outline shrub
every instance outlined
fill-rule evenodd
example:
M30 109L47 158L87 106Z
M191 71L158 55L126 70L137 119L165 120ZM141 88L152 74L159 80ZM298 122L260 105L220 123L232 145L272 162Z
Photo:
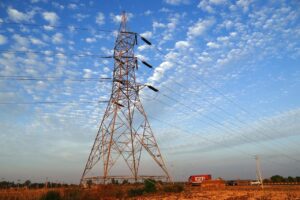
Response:
M80 189L69 189L71 190L66 190L64 196L64 200L80 200L81 196L81 192Z
M128 196L130 197L139 196L144 194L144 188L135 188L137 189L132 189L128 190Z
M62 199L59 192L55 191L48 191L46 194L42 195L43 196L39 199L42 200L60 200Z
M144 188L145 192L149 193L156 192L157 188L156 190L156 184L155 180L150 179L146 179L144 183Z
M183 185L179 184L176 184L172 185L167 185L163 187L164 192L171 192L178 193L183 191L184 189Z

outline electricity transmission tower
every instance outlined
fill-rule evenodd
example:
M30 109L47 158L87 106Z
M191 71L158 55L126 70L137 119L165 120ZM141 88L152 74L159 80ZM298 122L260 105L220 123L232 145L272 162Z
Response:
M147 85L141 85L136 82L136 76L135 72L138 66L138 61L134 54L134 46L137 45L137 34L126 30L126 16L123 12L120 28L115 42L114 53L114 64L112 88L112 92L92 148L81 179L81 184L85 184L89 181L100 183L107 183L113 180L127 179L136 182L147 178L160 179L170 181L170 176L167 169L152 131L144 109L140 100L139 95L140 90L146 86L156 92L159 90ZM150 176L140 175L139 170L141 157L148 154L161 173L160 174ZM121 166L116 166L120 160L125 161L129 175L113 175L113 169ZM95 169L101 176L89 176L90 172L94 170L96 163L101 163L99 168ZM150 42L141 37L142 40L151 45Z
M256 165L256 173L257 181L259 181L261 185L262 189L263 187L263 181L261 171L260 163L260 159L258 155L255 155Z

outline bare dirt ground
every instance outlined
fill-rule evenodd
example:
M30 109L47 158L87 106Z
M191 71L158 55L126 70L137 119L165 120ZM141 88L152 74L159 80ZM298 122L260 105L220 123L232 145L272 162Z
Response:
M187 199L202 200L300 200L300 186L295 186L283 185L281 186L266 186L263 190L256 186L228 186L224 189L202 189L196 186L192 187L188 186L185 189L185 191L177 194L171 194L155 195L138 197L134 199L145 200L155 199L168 200L183 200Z
M275 186L266 186L263 190L256 186L228 186L222 189L202 189L197 186L186 186L183 192L177 193L156 193L140 196L128 198L125 191L118 196L111 194L116 192L116 188L119 189L121 188L117 186L107 188L103 191L102 189L93 190L95 189L75 189L76 192L80 193L80 195L74 195L66 197L64 194L71 189L60 188L62 189L36 189L4 190L0 190L0 200L40 200L42 195L46 193L51 190L58 191L64 198L60 199L76 200L80 199L87 200L113 199L152 200L183 200L187 199L202 200L300 200L300 185L279 185Z

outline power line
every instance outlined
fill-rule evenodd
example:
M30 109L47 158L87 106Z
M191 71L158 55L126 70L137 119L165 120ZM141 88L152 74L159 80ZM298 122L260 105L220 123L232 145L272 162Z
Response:
M36 101L34 102L0 102L0 105L24 105L45 104L91 104L102 103L106 103L109 101L92 101L76 102L68 102L52 101Z
M226 110L219 106L202 97L203 96L196 95L198 96L210 105L216 108L227 115L228 116L234 120L235 121L231 121L231 124L238 128L245 128L237 123L239 123L243 125L249 126L249 124L232 114L226 111ZM250 126L251 129L258 131L263 135L264 135L264 132L261 132L264 130L262 130L258 127L254 127ZM174 81L176 84L185 89L188 89L185 86L175 81ZM166 86L162 86L175 93L176 93L175 91L168 87ZM270 140L271 140L274 138L264 137ZM201 105L197 103L193 103L196 105L201 106ZM184 97L181 94L178 96ZM286 147L286 145L284 145L282 146ZM214 115L218 115L216 114L214 113ZM298 151L298 149L295 150Z
M239 133L235 131L237 130L228 127L214 119L210 117L206 116L204 116L205 118L214 123L217 124L217 125L228 133L230 134L235 133ZM176 102L192 111L193 112L198 113L198 111L191 107L183 103L176 99L164 94L161 94L171 100ZM260 147L259 145L255 143L256 141L249 137L245 135L241 135L239 136L243 137L245 142L254 142L252 143L259 147ZM300 162L300 160L294 158L288 155L278 151L280 153L284 156L293 160ZM265 145L264 148L268 148L268 149L273 151L278 149L275 149L268 147ZM214 124L211 124L211 126L213 126L218 129ZM233 136L235 136L234 134Z
M213 90L220 95L225 99L232 104L237 108L242 111L253 119L259 122L263 122L265 123L268 121L260 119L259 118L258 116L253 114L245 108L241 106L237 103L225 95L224 93L217 89L213 87L203 80L197 77L193 74L192 73L190 77L194 79L195 80L199 80L208 87ZM265 130L269 130L268 129L274 132L279 133L278 130L274 129L273 127L269 126L266 127L262 125L261 127ZM273 140L273 138L264 132L261 132L263 136L271 140ZM272 141L280 145L282 144L278 142L280 141ZM195 69L194 71L196 72ZM284 144L283 145L286 147ZM240 119L239 121L241 121Z
M209 85L211 89L213 89L223 96L224 96L225 100L226 99L231 101L228 102L235 103L234 105L237 105L237 103L236 103L232 100L230 99L225 95L221 92L220 92L215 88L214 88L207 83L205 82L208 87ZM164 55L164 53L155 46L154 46L157 51L161 54ZM151 42L147 41L149 42L145 41L148 45L152 45ZM174 62L180 65L181 65L181 64L175 61L172 62ZM216 122L216 123L220 123L218 122L213 119L210 119ZM264 136L268 137L269 136L263 133ZM194 71L197 73L199 73L195 71L196 70L192 70ZM192 74L192 78L194 75L195 74ZM240 109L243 107L239 106ZM200 79L203 83L204 81ZM245 109L242 110L246 111ZM144 40L143 37L142 39Z
M246 155L252 157L253 155L240 149L239 150L239 151L234 150L234 148L230 145L225 145L224 143L218 142L214 140L208 138L204 136L202 136L206 133L203 133L203 135L199 132L196 133L196 132L189 131L188 129L184 129L172 123L167 122L160 119L158 119L152 116L149 116L149 118L153 119L163 124L163 125L167 125L178 130L183 131L181 132L186 132L201 138L204 140L205 140L210 143L215 144L219 147L222 146L220 147L226 148L235 152L235 153L238 152L238 153ZM266 160L268 159L273 163L282 165L282 163L276 162L272 160L270 159L272 158L265 158ZM298 167L297 168L298 170Z
M104 32L108 33L112 33L116 30L100 29L96 28L78 27L72 25L66 26L59 26L47 24L38 24L26 23L8 22L0 21L0 24L6 25L21 26L36 27L43 28L47 28L47 27L55 29L63 29L71 31L73 30L88 31Z
M57 52L45 50L46 51L29 51L31 50L22 51L4 50L0 50L0 53L17 54L37 54L50 57L51 56L61 56L61 57L65 56L69 57L68 56L88 57L93 57L106 59L113 58L113 56L105 55L101 55L89 53L69 53Z
M111 80L111 78L79 78L77 79L65 77L40 77L22 76L1 76L0 74L0 81L12 80L23 81L71 81L78 82L93 81L102 82L107 80Z

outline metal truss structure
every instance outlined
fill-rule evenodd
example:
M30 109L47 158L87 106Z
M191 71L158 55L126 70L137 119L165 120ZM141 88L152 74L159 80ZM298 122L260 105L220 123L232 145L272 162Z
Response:
M137 34L126 30L126 16L124 12L122 19L118 35L115 43L114 52L114 66L112 88L112 93L101 123L92 148L81 179L81 184L85 184L89 180L95 181L99 183L108 183L113 179L127 179L136 182L146 178L171 180L167 169L152 131L144 109L139 96L140 91L145 85L136 84L136 76L135 71L138 66L137 58L134 55L134 46L137 45ZM161 170L163 176L146 176L140 175L139 170L140 163L143 149L149 154ZM123 158L130 171L130 175L120 176L112 175L111 171L119 158ZM98 162L103 162L103 171L101 176L92 176L88 177L89 173ZM155 92L155 88L148 86L151 90L152 88Z
M256 165L256 173L257 181L260 182L261 188L263 188L263 180L262 176L260 163L260 159L258 155L255 155Z

